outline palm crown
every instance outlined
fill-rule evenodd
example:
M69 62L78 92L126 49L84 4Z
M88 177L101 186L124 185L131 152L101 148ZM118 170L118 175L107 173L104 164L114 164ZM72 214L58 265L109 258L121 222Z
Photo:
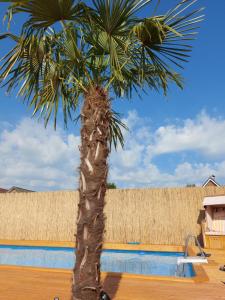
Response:
M77 108L79 96L87 91L87 88L93 85L102 86L107 90L111 89L117 97L123 96L130 97L132 91L141 88L162 89L166 92L169 80L175 82L178 86L182 87L182 79L171 67L181 67L181 63L187 60L192 47L187 43L194 37L196 25L203 18L199 14L199 8L182 16L183 12L196 1L185 0L164 15L142 18L138 18L137 13L152 1L148 0L92 0L92 6L88 6L83 2L71 0L25 0L20 2L14 1L9 8L6 16L10 21L13 14L20 12L28 13L28 18L23 27L19 37L10 33L2 34L1 38L9 37L15 41L16 45L4 56L1 68L1 78L9 91L15 87L19 87L19 95L33 107L34 115L38 112L45 118L46 124L53 113L56 120L59 104L61 99L65 123L73 110ZM62 27L56 25L59 20Z

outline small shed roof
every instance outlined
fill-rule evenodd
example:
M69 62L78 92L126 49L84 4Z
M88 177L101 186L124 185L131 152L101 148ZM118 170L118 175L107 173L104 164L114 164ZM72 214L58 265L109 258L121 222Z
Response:
M221 196L212 196L204 197L203 204L203 206L218 205L225 205L225 195Z

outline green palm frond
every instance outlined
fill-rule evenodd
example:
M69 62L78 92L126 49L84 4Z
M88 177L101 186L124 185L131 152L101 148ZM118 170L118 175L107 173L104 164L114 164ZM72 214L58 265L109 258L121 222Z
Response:
M128 0L116 0L112 1L104 0L93 0L93 3L96 9L97 13L93 17L96 23L102 31L104 31L112 36L121 34L128 33L129 27L133 25L135 21L134 13L136 13L145 6L151 2L151 0L136 0L132 1Z
M110 125L109 128L110 132L109 137L109 141L110 151L112 147L112 144L116 150L119 143L123 149L124 145L124 138L122 130L128 130L128 128L121 120L121 115L118 113L112 110L110 121Z
M34 36L17 38L16 36L10 36L7 34L0 36L0 38L10 37L17 41L16 45L3 59L4 63L2 64L0 69L1 73L1 80L9 79L5 82L3 80L3 85L7 86L7 91L10 92L13 88L20 87L18 93L31 108L33 108L33 115L37 115L39 112L39 117L44 117L46 126L52 114L54 121L54 125L56 126L57 115L61 99L63 113L65 124L66 125L69 116L71 118L71 111L76 110L78 103L78 98L82 91L81 87L77 83L71 83L71 76L76 76L75 74L76 70L71 71L68 67L67 62L59 54L60 45L55 43L56 38L53 33L52 35L44 35L41 40Z
M141 18L139 16L139 11L151 3L151 0L93 0L89 7L85 1L65 0L23 0L19 1L3 1L10 3L6 17L10 22L14 13L22 13L26 18L21 30L21 34L17 36L10 32L1 35L0 40L10 38L14 43L14 47L0 60L0 79L1 85L6 86L8 92L15 88L23 99L33 110L33 114L45 118L46 125L52 115L55 123L60 107L63 112L65 123L77 108L80 95L87 92L90 86L100 86L107 90L111 90L118 97L131 97L133 91L137 92L141 89L146 92L150 89L167 92L169 84L174 83L182 89L183 81L180 70L188 60L192 49L191 44L196 35L196 30L203 19L200 9L192 9L198 0L183 0L172 9L163 15ZM123 144L121 126L118 115L113 113L111 127L111 145L119 141Z
M87 7L84 3L80 1L78 2L74 0L30 0L22 0L20 1L3 1L6 2L14 2L9 8L5 17L10 21L12 19L12 15L19 12L28 13L30 17L26 23L26 27L42 28L46 28L58 21L73 20L80 20L86 10L92 10Z
M134 33L140 41L146 53L146 56L150 58L160 69L165 69L169 70L168 66L168 62L175 64L177 66L182 68L182 63L187 62L190 55L191 46L185 42L193 39L198 32L194 31L198 28L198 23L202 21L204 16L200 14L202 8L194 10L184 15L182 15L188 8L196 3L196 0L183 0L173 9L163 16L158 16L145 19L141 22L133 27L133 31Z

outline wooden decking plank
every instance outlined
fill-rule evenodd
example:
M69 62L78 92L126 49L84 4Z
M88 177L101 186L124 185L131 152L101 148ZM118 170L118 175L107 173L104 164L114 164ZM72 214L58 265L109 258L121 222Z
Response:
M225 286L221 283L186 283L157 281L151 281L123 278L121 279L113 277L114 278L107 278L106 281L105 288L115 300L171 300L188 300L192 299L197 300L225 300ZM10 270L0 270L0 300L53 300L57 295L60 300L70 300L71 275L67 274L40 272L31 272L24 270L20 271Z

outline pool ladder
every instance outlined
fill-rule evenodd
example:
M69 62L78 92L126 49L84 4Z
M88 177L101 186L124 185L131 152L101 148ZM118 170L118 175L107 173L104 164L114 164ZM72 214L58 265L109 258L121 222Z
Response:
M192 239L194 239L195 243L197 246L201 254L200 257L205 258L206 258L204 251L203 251L199 242L196 236L191 234L190 234L186 237L185 242L185 249L184 258L187 258L188 256L188 251L189 241ZM181 264L183 265L178 265L177 263L176 276L182 277L180 276L185 277L185 263ZM182 266L182 268L179 267Z
M199 242L196 236L191 234L189 234L186 239L185 242L185 253L184 257L186 258L188 255L188 247L190 239L193 238L195 242L195 243L198 247L201 254L201 257L205 257L205 254L201 247Z

